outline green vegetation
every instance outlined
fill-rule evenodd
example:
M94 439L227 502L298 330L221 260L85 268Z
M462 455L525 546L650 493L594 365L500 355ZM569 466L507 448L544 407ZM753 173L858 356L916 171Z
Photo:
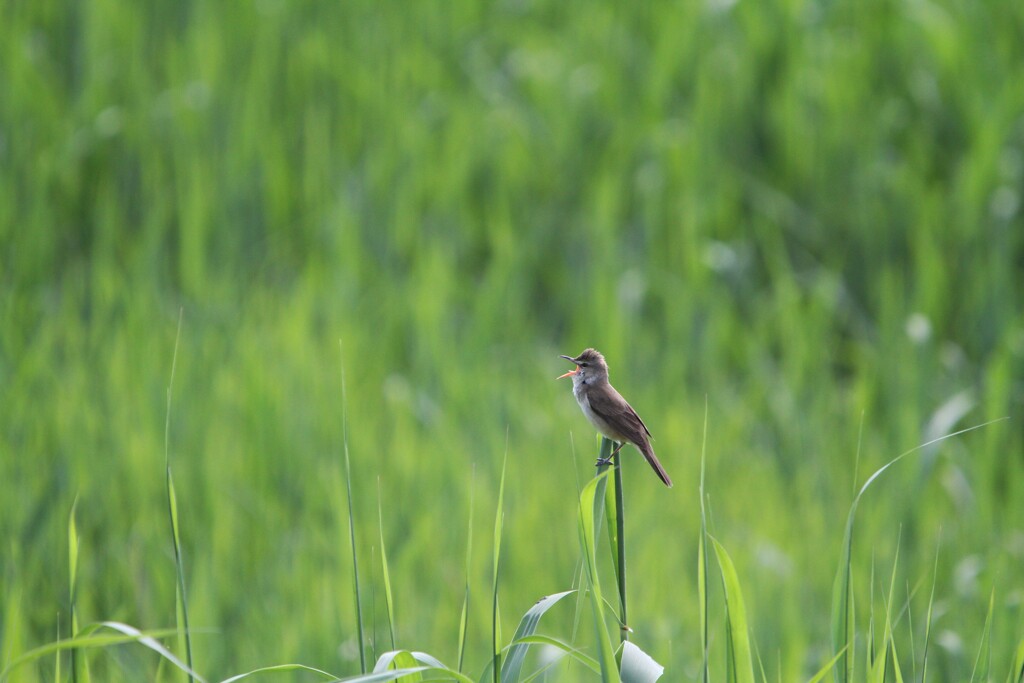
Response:
M533 0L324 3L63 2L6 2L0 13L0 665L59 638L107 638L106 646L19 667L11 681L83 680L185 680L155 646L188 660L177 613L187 607L193 667L210 681L289 662L349 676L361 670L351 560L357 551L368 663L396 644L456 664L475 678L537 599L574 588L585 570L577 508L592 475L596 442L564 382L559 355L595 345L608 357L613 382L646 419L675 488L665 490L631 449L623 450L631 641L666 668L665 681L702 680L704 642L712 682L747 673L739 651L746 622L755 680L806 681L834 661L840 566L848 551L855 638L852 679L917 680L1004 680L1024 656L1024 85L1024 4L1010 0L627 3ZM550 606L535 637L557 637L602 662L586 597ZM892 465L850 509L869 474L920 443L1008 415L1008 419L922 448ZM602 529L596 553L607 611L615 608L615 574ZM570 657L549 674L551 682L600 679ZM276 680L314 680L316 673L290 668ZM179 311L183 321L169 396ZM490 540L501 529L500 568Z

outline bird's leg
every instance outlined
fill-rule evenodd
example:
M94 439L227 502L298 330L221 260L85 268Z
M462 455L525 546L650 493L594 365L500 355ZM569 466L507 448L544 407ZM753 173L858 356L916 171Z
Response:
M610 465L614 457L623 447L626 444L624 443L619 443L617 448L606 458L598 458L595 466L603 466Z

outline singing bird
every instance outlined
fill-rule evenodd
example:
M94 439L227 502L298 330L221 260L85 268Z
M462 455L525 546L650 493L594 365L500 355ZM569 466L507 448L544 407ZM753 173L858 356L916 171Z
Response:
M672 488L671 479L657 458L650 444L651 434L638 414L609 382L608 366L602 354L592 348L587 348L578 357L560 356L575 364L577 368L556 378L573 377L573 393L583 413L594 427L603 435L619 444L612 455L616 454L627 442L638 449L664 484ZM598 465L609 464L609 459L598 459Z

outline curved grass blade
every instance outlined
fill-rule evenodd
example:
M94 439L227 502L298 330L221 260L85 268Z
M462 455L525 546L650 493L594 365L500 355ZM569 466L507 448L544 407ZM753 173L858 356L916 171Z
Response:
M623 683L654 683L664 674L664 667L659 664L649 655L631 642L625 641L622 645L620 673Z
M841 656L840 664L835 669L837 683L848 683L852 677L853 666L852 635L854 627L854 615L850 564L853 532L857 507L865 492L878 477L893 465L909 455L941 441L979 429L1007 419L1002 417L941 436L921 444L902 453L878 469L868 478L854 498L849 511L845 529L840 561L833 587L832 608L832 632L833 648L838 654L847 649L847 653Z
M395 621L393 607L392 591L383 532L382 509L380 487L380 481L378 477L378 515L380 539L381 563L385 594L386 611L391 647L392 651L396 649L395 626L394 628Z
M389 666L396 665L400 667L409 667L423 665L438 669L447 669L447 667L438 659L427 653L415 651L403 650L394 650L382 654L378 659L374 668L374 672L386 671Z
M458 672L452 671L436 658L423 652L404 650L394 650L383 654L379 657L370 676L375 676L398 672L403 676L409 676L408 681L423 681L442 680L455 681L459 683L475 683L472 679ZM363 677L355 677L355 681L363 681ZM369 678L366 680L379 680Z
M563 641L549 636L535 634L514 640L510 645L511 648L521 643L527 644L544 645L552 646L559 649L575 660L595 673L600 674L600 667L598 661L589 656L582 651ZM537 672L524 679L524 683L536 677L541 672Z
M51 642L28 651L7 663L0 673L0 682L6 681L15 670L28 663L58 652L101 648L137 642L155 651L172 664L202 682L202 677L195 673L155 639L176 634L177 629L166 629L144 632L118 622L101 622L84 628L82 634L68 639ZM121 635L105 634L94 634L101 628L108 628L119 631Z
M357 621L357 632L360 666L360 671L366 674L366 664L364 648L365 644L357 554L352 496L350 456L349 452L347 434L347 394L346 389L344 363L342 363L341 370L343 447L344 457L348 515L349 537L352 555L353 573L353 590ZM341 343L339 339L339 352L341 352Z
M534 634L543 615L550 609L564 598L576 592L571 590L543 597L524 614L513 637L513 644L508 650L502 666L500 679L502 683L518 683L522 666L530 645L520 640Z
M721 572L726 603L727 657L727 665L731 674L727 674L727 680L739 683L754 683L753 663L749 637L749 631L744 602L737 573L730 557L724 548L714 537L710 537Z
M597 568L596 547L596 529L601 513L600 509L604 499L607 482L608 470L588 482L581 493L578 520L578 526L586 567L586 573L590 586L590 595L598 647L598 661L600 665L602 681L606 683L618 683L620 679L610 639L604 619L604 607Z
M338 680L336 675L308 666L300 664L282 664L263 667L244 673L233 676L220 682L221 683L231 683L251 677L265 674L295 671L302 671L311 673L332 681Z

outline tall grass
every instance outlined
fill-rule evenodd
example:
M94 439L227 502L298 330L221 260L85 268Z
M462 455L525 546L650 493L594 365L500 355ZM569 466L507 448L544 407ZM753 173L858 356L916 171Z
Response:
M617 384L646 418L677 484L669 495L651 495L624 452L629 618L637 643L672 673L703 668L697 571L706 573L708 642L724 628L717 568L696 561L698 444L707 396L707 525L733 561L764 668L783 680L805 680L833 656L830 599L853 484L851 450L863 426L860 469L873 472L904 446L1006 414L1012 420L932 446L873 485L850 555L858 613L868 603L871 559L891 568L902 523L898 585L934 579L936 599L927 625L924 590L911 599L916 633L929 626L928 676L941 681L971 678L993 588L990 673L1019 660L1022 499L1024 312L1021 305L1022 51L1020 2L663 3L424 2L398 9L360 0L335 4L149 2L131 6L102 0L87 3L7 3L0 11L0 578L0 657L5 665L69 629L67 512L77 496L79 628L103 618L149 630L172 624L177 584L167 523L164 442L171 441L194 663L213 679L279 662L309 662L350 675L361 670L358 624L385 624L383 599L358 620L350 582L352 542L360 559L384 536L401 641L457 663L455 634L466 623L463 671L481 671L491 659L491 606L484 591L461 613L467 585L488 584L492 557L476 542L467 562L466 526L478 540L494 533L488 513L466 520L472 466L480 491L497 491L507 427L509 460L501 570L502 634L538 599L569 587L579 560L573 481L591 471L589 457L569 465L567 431L586 428L570 398L548 380L559 351L593 344L610 359ZM346 534L337 372L337 338L345 339L354 534ZM173 422L165 426L166 371L180 309L186 312ZM92 680L131 679L147 666L123 647L124 658L92 657ZM43 665L19 669L23 681L53 680L53 650ZM576 614L547 613L552 632L571 634ZM902 662L911 656L906 620L892 634ZM724 672L720 647L709 654L712 676ZM382 518L367 486L380 477Z

